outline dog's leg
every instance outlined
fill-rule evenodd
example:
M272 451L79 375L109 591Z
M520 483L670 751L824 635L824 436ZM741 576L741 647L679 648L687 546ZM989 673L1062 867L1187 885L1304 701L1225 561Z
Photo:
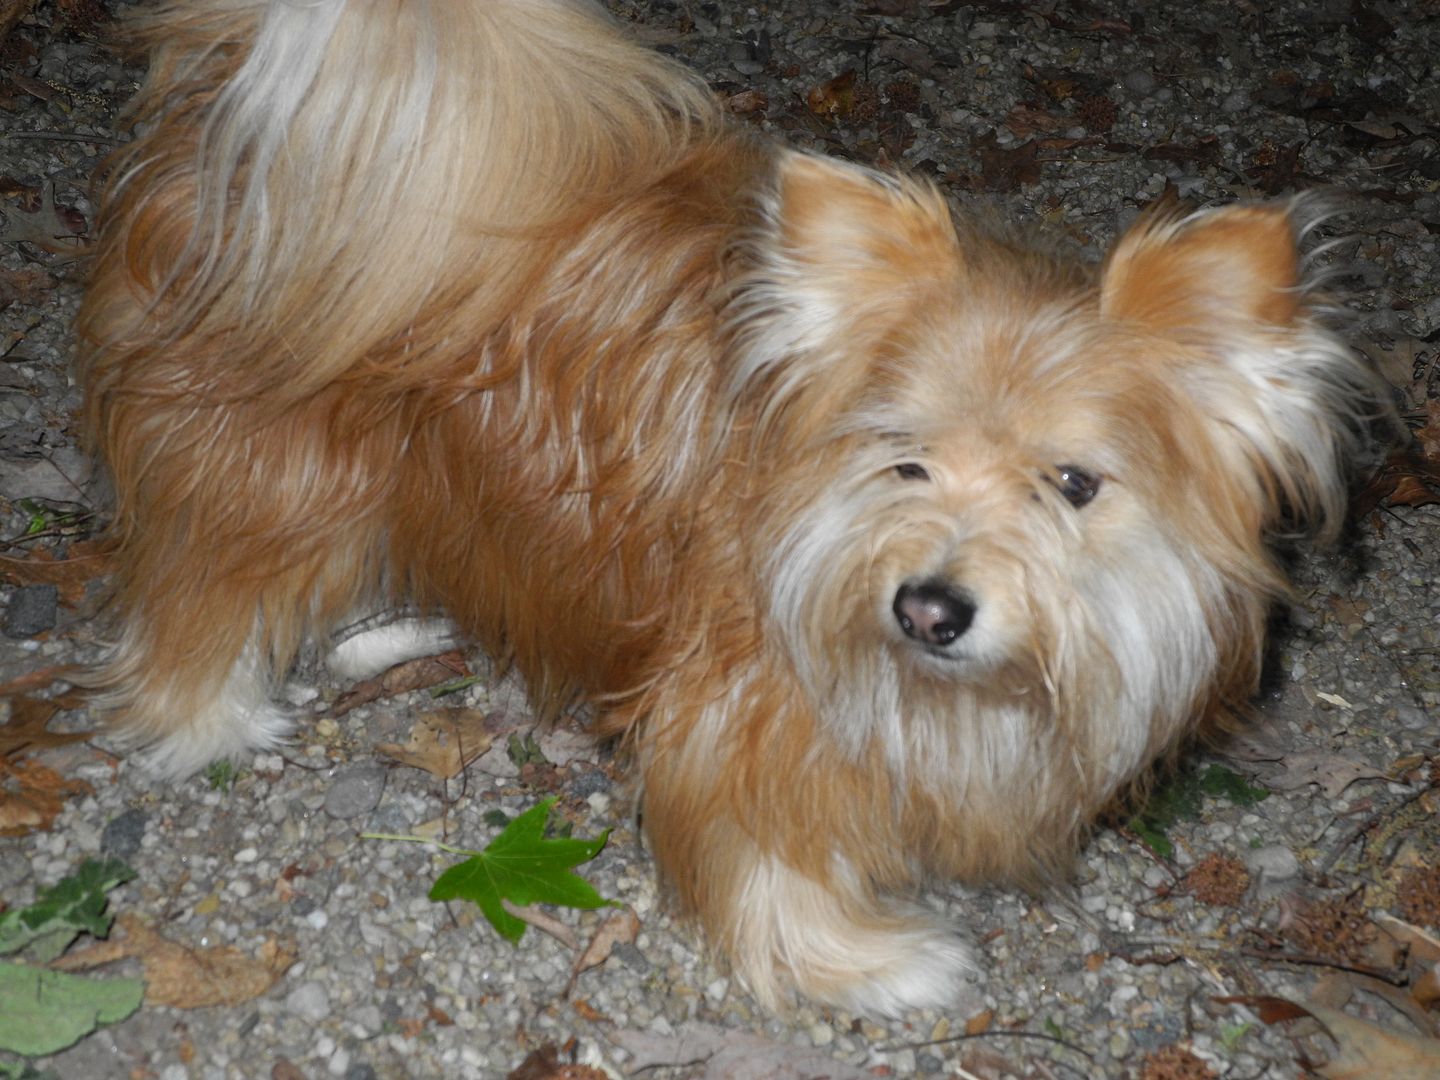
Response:
M962 999L967 976L977 970L969 948L941 917L914 904L884 897L840 848L825 844L823 822L785 813L769 819L765 846L757 839L755 813L748 827L727 803L736 793L727 782L736 778L736 763L720 763L706 751L691 757L694 745L671 744L647 763L643 807L645 830L657 860L682 902L731 958L738 976L766 1008L778 1008L792 989L815 1000L869 1015L894 1016L915 1008L949 1006ZM806 860L804 870L782 855L787 845ZM778 765L796 783L799 777ZM805 835L792 835L791 824Z
M105 665L86 680L99 689L98 704L116 708L115 727L121 743L146 747L141 761L148 770L163 777L184 777L216 759L277 745L292 729L291 719L272 697L276 679L256 598L213 590L197 596L155 596L134 612Z
M738 972L762 1003L775 1008L787 981L807 997L868 1015L895 1016L917 1008L951 1006L962 998L967 976L978 970L969 948L941 918L915 905L877 900L859 881L841 856L836 855L829 881L823 884L795 870L775 856L762 853L747 841L737 858L739 883L728 909L713 916L726 925Z

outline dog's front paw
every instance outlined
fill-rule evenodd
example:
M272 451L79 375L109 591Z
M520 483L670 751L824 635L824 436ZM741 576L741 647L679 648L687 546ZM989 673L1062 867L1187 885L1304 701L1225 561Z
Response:
M968 979L979 970L971 949L938 915L914 906L891 903L881 906L856 887L844 866L825 884L793 870L777 858L761 858L753 868L733 917L733 952L740 975L757 998L770 1007L777 1007L791 988L807 998L870 1016L898 1016L917 1009L958 1007L977 996Z
M832 972L822 973L814 991L801 990L809 996L863 1015L894 1017L925 1008L965 1011L964 1006L973 1002L978 1009L979 996L969 980L980 970L971 948L951 929L927 915L918 915L906 921L904 928L894 927L875 935L863 955L864 965L843 981L836 981ZM805 975L803 968L795 974L798 986ZM863 959L858 949L856 959Z

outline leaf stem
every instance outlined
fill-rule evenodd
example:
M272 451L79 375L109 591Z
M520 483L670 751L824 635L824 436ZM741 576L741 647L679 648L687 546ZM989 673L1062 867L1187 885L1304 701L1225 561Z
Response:
M426 844L451 854L473 857L482 854L482 852L462 848L431 838L421 836L366 832L360 834L360 839L396 841Z

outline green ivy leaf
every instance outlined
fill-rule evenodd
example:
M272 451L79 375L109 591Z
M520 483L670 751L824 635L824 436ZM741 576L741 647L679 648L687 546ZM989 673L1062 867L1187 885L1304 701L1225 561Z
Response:
M87 860L78 870L47 890L32 905L0 914L0 955L12 954L28 947L37 960L45 963L61 954L82 931L101 938L107 936L113 916L106 912L108 891L133 878L136 874L120 860Z
M137 978L100 979L0 961L0 1049L28 1056L49 1055L70 1046L101 1025L123 1020L140 1007L144 993L144 982Z
M515 819L481 851L472 853L472 857L446 870L435 882L428 896L437 902L458 899L473 901L498 933L513 944L519 943L527 925L504 910L502 899L517 905L546 903L590 910L610 904L586 881L570 869L596 857L604 847L610 830L591 840L545 839L544 833L555 796L542 801Z

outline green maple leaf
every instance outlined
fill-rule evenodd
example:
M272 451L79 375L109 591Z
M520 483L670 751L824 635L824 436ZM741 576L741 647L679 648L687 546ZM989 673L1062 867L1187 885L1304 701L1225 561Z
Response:
M527 924L504 910L502 899L517 905L548 903L590 910L612 904L570 869L597 856L608 839L609 829L593 840L545 839L544 832L555 797L551 796L515 819L481 851L467 853L472 857L446 870L435 882L428 895L433 901L469 900L475 903L498 933L513 944L519 943Z

